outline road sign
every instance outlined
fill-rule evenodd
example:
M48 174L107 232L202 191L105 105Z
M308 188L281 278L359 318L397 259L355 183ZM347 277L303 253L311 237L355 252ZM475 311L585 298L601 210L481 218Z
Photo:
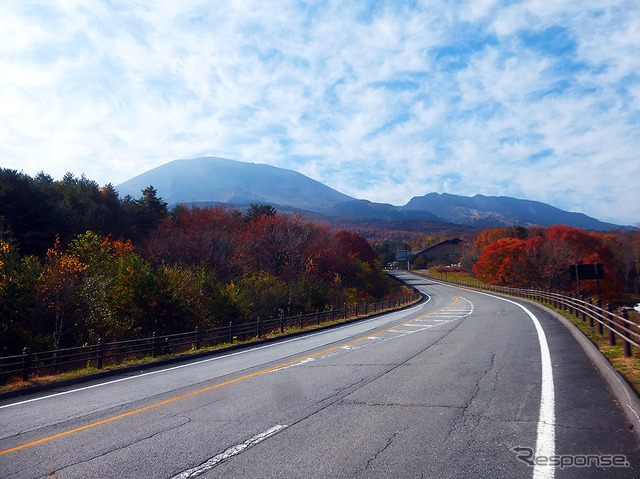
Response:
M408 257L409 250L397 250L396 253L396 260L399 261L405 261L409 258Z
M583 280L604 279L604 269L603 264L599 263L593 264L578 264L570 265L570 274L571 280Z

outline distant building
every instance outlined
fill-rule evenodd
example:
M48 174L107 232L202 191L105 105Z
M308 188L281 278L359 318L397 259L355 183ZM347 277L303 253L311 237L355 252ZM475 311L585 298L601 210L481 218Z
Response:
M429 263L446 259L450 263L459 263L461 256L460 245L464 241L455 237L455 239L447 240L420 251L411 251L410 254L416 257L416 260L421 258L421 262L425 262Z

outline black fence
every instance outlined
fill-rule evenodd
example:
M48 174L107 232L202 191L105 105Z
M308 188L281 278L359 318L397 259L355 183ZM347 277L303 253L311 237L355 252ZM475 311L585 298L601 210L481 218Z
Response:
M0 357L0 386L15 381L27 381L34 376L53 375L92 367L99 370L108 367L148 357L153 358L170 355L177 355L206 348L228 345L240 342L261 339L273 334L291 332L326 323L348 320L398 308L417 301L421 296L415 289L412 294L400 296L378 302L349 306L344 308L270 319L238 324L230 323L226 326L167 335L156 335L146 338L116 342L104 343L99 340L97 344L79 347L39 352L31 352L27 347L20 355Z
M622 341L624 353L627 357L632 356L632 346L640 351L640 325L629 320L627 311L623 310L620 315L614 313L610 305L603 306L589 299L545 290L514 288L485 284L477 282L465 281L452 279L444 280L431 275L426 275L434 279L463 286L492 291L548 304L554 308L566 311L585 322L588 320L590 327L596 328L600 335L608 334L610 344L615 345L618 340Z

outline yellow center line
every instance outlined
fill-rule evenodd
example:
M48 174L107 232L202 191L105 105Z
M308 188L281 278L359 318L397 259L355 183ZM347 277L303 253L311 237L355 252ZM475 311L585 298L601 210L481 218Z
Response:
M77 432L113 421L164 405L230 384L263 374L283 367L288 366L325 353L359 342L372 336L372 333L368 335L340 345L293 360L286 363L275 366L205 388L150 405L80 427L57 434L2 451L0 451L0 455L16 451L61 437ZM459 300L458 296L455 296L455 301L447 306L413 319L391 327L373 334L381 334L439 312L456 304Z

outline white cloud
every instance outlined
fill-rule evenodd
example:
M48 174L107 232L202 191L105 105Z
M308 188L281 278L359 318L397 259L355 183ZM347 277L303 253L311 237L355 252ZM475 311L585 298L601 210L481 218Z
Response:
M410 7L392 3L373 11L358 2L213 2L205 0L119 3L117 7L90 0L0 5L0 29L10 33L0 47L0 150L2 165L34 174L42 169L59 178L67 171L86 174L100 183L117 183L170 160L208 154L293 168L353 196L397 204L431 191L461 194L504 194L551 202L556 206L580 210L603 219L629 223L640 222L640 208L634 181L640 175L638 119L640 115L640 7L632 1L527 1L510 4L485 0L458 7L440 1ZM593 191L610 191L614 184L617 191L604 203Z

